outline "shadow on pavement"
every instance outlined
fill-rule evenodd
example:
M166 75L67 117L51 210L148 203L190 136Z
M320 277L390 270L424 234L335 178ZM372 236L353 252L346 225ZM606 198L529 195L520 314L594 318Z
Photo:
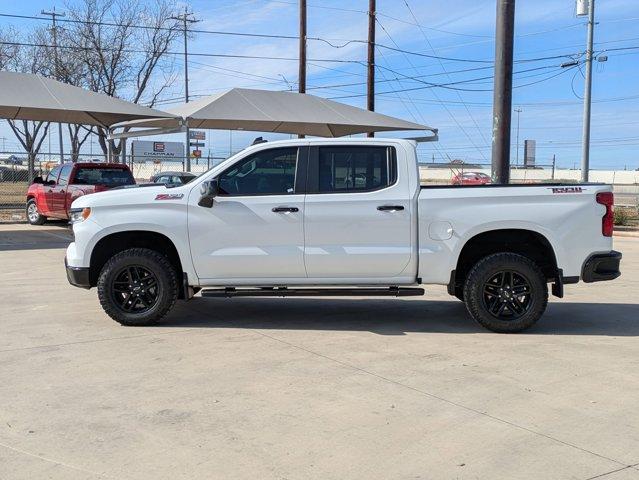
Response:
M305 330L368 331L383 335L403 335L410 332L435 333L490 333L475 323L470 317L462 303L457 301L401 300L393 299L272 298L212 299L197 297L187 303L180 302L175 310L160 324L164 327L181 327ZM639 336L639 304L589 303L549 303L548 311L537 324L526 332L539 335L580 335Z
M66 222L61 221L41 226L34 226L27 229L4 230L0 230L0 251L33 250L66 248L69 243L73 240L73 235L71 230Z

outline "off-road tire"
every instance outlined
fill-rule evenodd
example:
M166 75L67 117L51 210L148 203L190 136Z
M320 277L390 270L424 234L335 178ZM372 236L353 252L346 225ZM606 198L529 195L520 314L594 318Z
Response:
M29 224L34 225L43 225L47 221L47 217L43 216L37 209L37 205L36 200L32 198L27 201L25 210L27 221L28 219ZM29 209L35 209L37 216L30 215Z
M487 329L499 333L514 333L522 331L534 325L543 314L546 308L548 299L548 289L545 277L538 265L528 258L519 254L509 253L495 253L487 256L478 261L468 274L464 284L464 300L468 311L474 320ZM520 278L524 278L528 283L530 291L527 307L524 312L518 318L510 319L500 318L490 313L485 296L485 289L490 279L504 271L514 272Z
M173 307L178 297L178 283L175 269L166 256L154 250L143 248L132 248L118 253L108 260L102 269L97 282L98 297L103 310L113 319L124 326L147 326L155 324L167 314ZM125 311L118 302L114 283L123 270L129 267L144 268L155 276L157 287L157 293L155 301L149 309L140 313Z

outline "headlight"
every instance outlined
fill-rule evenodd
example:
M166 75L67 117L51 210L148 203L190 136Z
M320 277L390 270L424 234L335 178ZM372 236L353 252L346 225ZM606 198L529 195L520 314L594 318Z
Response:
M74 208L70 209L70 223L72 224L79 223L85 220L90 216L91 210L88 206L84 208Z

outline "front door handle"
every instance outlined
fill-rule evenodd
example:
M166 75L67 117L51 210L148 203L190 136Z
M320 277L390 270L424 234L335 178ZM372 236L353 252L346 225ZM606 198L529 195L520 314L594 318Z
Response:
M404 206L400 205L383 205L377 207L377 210L382 211L387 211L391 212L404 210Z
M279 213L299 212L299 208L295 207L274 207L273 209L272 207L272 212Z

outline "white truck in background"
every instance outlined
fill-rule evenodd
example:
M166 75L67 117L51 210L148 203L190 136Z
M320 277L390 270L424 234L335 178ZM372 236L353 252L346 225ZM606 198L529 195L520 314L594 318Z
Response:
M407 140L359 139L298 139L253 145L185 185L174 187L161 185L119 189L81 197L72 204L72 220L75 240L67 249L65 263L70 284L86 288L97 287L99 299L106 313L123 325L152 325L168 313L178 299L188 300L201 289L203 296L397 296L424 295L423 284L447 284L449 293L464 301L471 316L484 327L497 332L517 332L532 326L546 310L549 283L555 296L562 297L565 284L611 280L619 276L620 253L612 250L613 196L610 186L601 184L563 185L553 184L420 187L415 143Z

